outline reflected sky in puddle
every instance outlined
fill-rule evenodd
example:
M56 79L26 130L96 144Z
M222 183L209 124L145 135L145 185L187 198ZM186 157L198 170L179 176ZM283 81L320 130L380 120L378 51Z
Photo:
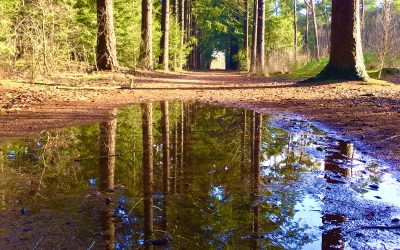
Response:
M400 182L373 159L359 153L350 142L297 117L284 115L260 115L248 110L214 107L191 102L173 102L166 106L155 102L152 107L136 105L110 112L110 118L101 123L43 132L35 138L20 139L0 145L0 163L2 177L0 183L0 248L53 248L58 247L104 249L156 248L165 249L223 249L233 246L240 249L266 249L272 247L287 249L332 249L382 247L393 248L400 245L399 230L353 230L366 225L393 225L393 221L400 213ZM164 158L167 151L170 157Z

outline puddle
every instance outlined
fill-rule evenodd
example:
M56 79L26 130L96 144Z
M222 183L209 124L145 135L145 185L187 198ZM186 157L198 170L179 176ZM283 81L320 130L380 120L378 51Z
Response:
M399 217L400 213L400 184L398 175L386 172L386 167L376 160L360 153L351 142L296 116L259 114L249 110L216 107L190 102L172 102L168 104L136 105L110 111L110 118L100 123L42 132L36 137L15 140L0 145L0 249L21 248L120 249L142 248L171 249L221 249L226 248L277 249L394 249L400 245ZM384 226L384 229L364 228L366 226ZM162 110L168 110L168 116L163 116Z

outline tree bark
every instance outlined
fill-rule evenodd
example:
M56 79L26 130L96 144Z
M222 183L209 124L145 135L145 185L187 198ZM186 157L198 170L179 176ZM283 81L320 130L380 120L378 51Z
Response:
M294 22L293 20L294 36L294 41L293 54L294 62L298 61L297 60L297 0L293 0L293 14Z
M143 68L149 70L153 70L153 64L152 41L152 0L142 0L142 11L141 34L141 40L142 38L141 47L141 51L140 56Z
M170 8L170 4L169 0L162 0L162 14L161 29L162 33L161 42L161 46L160 44L161 50L160 60L159 62L162 66L165 71L169 71L169 24L170 14L169 10Z
M262 73L264 72L265 64L265 16L265 0L258 0L258 8L257 35L257 52L256 69L257 73Z
M365 0L361 0L361 18L360 22L361 36L362 44L364 44L364 34L365 18Z
M379 70L378 79L381 79L382 75L382 71L384 67L386 55L388 53L389 47L389 37L391 25L392 15L391 16L392 10L392 3L387 0L383 0L382 7L382 36L381 45L379 51L379 55L380 63Z
M180 45L179 62L179 69L182 70L183 68L183 50L185 42L185 0L176 0L179 1L179 19L181 35L180 40Z
M250 71L253 73L257 72L256 71L257 53L257 34L258 10L258 0L254 0L253 11L253 23L252 42L252 47Z
M365 68L362 50L360 28L359 5L359 0L333 0L332 5L331 43L331 47L329 63L321 73L314 78L305 81L333 80L368 80L368 75Z
M243 52L245 56L245 70L248 70L249 64L249 53L248 49L249 41L248 43L249 25L249 9L248 0L244 0L244 11L243 30Z
M97 0L97 21L98 29L97 36L96 59L96 64L97 70L116 70L118 66L117 60L116 43L116 39L115 35L113 19L112 0Z
M306 24L305 39L304 44L305 42L305 47L307 55L308 56L310 55L309 40L309 9L306 5Z
M315 51L315 57L318 61L320 57L320 50L319 41L318 30L317 19L315 7L314 0L310 0L312 14L313 16L313 23L314 33Z

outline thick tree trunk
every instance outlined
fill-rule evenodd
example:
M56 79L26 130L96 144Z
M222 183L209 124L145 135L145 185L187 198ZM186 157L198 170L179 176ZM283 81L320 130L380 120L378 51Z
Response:
M141 40L142 38L140 56L143 68L149 70L153 70L153 64L152 41L152 4L153 4L152 0L142 0L142 11L141 34Z
M258 0L258 11L257 32L257 52L256 69L257 73L264 73L265 63L265 42L264 44L265 38L265 0Z
M327 79L338 80L368 80L368 75L365 68L362 49L360 29L359 6L359 0L333 0L332 5L331 43L330 59L328 64L324 70L316 77L308 80L309 81L315 81Z
M143 154L142 161L143 167L143 182L144 204L144 239L146 243L152 240L153 234L153 175L153 147L152 124L152 103L146 103L141 105L142 111L142 116L143 148Z
M167 71L169 70L169 27L170 11L169 13L170 5L169 0L163 0L162 3L162 15L161 28L162 34L160 48L161 46L161 53L159 62L164 70Z
M254 0L253 11L253 24L252 41L252 45L250 69L251 72L254 73L256 72L257 53L257 34L258 10L258 0Z
M97 0L97 21L98 29L97 36L96 59L96 66L98 70L113 70L117 69L118 65L117 61L116 44L116 40L114 28L113 19L112 0Z

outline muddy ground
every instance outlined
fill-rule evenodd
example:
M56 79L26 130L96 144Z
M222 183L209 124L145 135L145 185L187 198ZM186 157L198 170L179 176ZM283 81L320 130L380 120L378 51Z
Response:
M101 73L65 75L61 74L43 80L39 79L28 81L13 76L8 80L0 80L0 142L14 137L30 135L46 129L68 126L72 124L93 122L102 119L108 108L147 101L172 100L182 99L187 100L195 100L212 104L248 108L270 113L290 113L304 115L314 121L321 122L354 140L362 146L361 151L370 154L390 163L396 170L400 169L400 85L395 83L368 84L360 82L349 82L314 84L304 84L281 78L252 77L234 72L208 71L209 72L161 73L128 72L120 73Z

